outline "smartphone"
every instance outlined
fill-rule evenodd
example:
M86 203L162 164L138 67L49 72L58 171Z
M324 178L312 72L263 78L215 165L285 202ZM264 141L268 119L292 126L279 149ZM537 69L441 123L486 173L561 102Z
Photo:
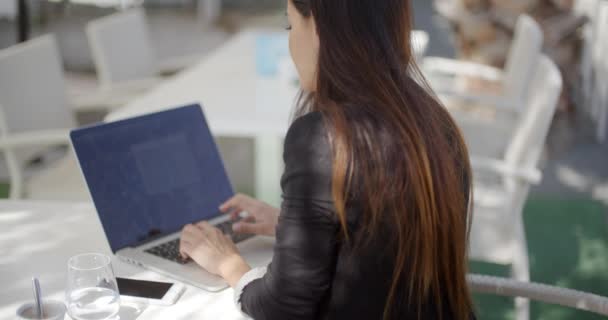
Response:
M149 304L166 306L173 305L179 298L185 290L185 286L181 284L153 281L130 279L117 277L117 283L121 299L126 301L141 302L145 302Z

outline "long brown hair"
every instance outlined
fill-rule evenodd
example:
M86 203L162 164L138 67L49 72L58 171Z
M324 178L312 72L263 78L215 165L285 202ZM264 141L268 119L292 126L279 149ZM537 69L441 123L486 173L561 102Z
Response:
M467 150L460 132L450 116L429 90L414 61L410 39L412 24L410 0L290 0L300 14L314 19L320 42L316 79L316 91L302 98L298 114L314 111L321 112L328 123L333 151L333 196L344 237L348 241L351 236L347 224L347 209L350 200L356 197L364 212L362 232L372 236L381 231L380 226L390 226L394 231L395 266L384 314L388 318L398 297L408 296L408 302L420 310L422 304L431 302L439 319L448 311L453 319L470 319L473 307L466 280L468 236L470 226L471 172Z

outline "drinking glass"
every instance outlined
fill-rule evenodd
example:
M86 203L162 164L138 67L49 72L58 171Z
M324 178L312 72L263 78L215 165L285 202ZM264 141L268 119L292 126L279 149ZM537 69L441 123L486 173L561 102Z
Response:
M88 253L72 257L68 262L68 271L67 280L66 299L68 306L68 313L74 320L102 320L116 317L120 308L120 298L115 277L112 267L110 257L102 254L92 253Z

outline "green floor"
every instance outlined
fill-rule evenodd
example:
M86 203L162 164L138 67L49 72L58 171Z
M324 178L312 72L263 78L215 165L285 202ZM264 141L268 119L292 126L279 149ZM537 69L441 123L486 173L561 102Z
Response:
M529 199L524 214L530 253L531 275L532 281L576 289L598 294L608 296L608 230L606 222L606 208L600 203L587 200L566 200L546 197ZM513 319L513 299L476 295L475 300L478 305L478 319ZM572 319L582 320L601 319L606 318L589 313L556 306L533 302L531 306L531 319L553 320ZM507 267L474 262L471 266L471 272L507 276L509 271Z
M3 199L8 198L9 194L9 184L5 183L0 183L0 199Z
M537 197L529 200L524 212L530 253L531 275L532 281L566 287L608 296L608 230L606 222L606 209L602 204L588 200L566 200L548 197L544 198ZM475 301L478 307L478 320L494 320L513 319L513 299L480 295L475 295ZM582 320L605 319L599 316L566 308L533 302L531 306L531 320L556 320L573 319ZM508 276L508 267L477 262L472 262L471 272L503 276ZM6 198L8 194L8 185L0 183L0 198Z

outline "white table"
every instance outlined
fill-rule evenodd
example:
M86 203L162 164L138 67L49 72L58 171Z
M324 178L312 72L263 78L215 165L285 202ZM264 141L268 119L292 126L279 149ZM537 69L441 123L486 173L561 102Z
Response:
M198 64L168 80L156 88L122 108L109 114L106 120L111 121L148 113L195 102L202 104L212 133L217 136L247 137L255 139L255 181L256 197L276 206L280 205L280 176L283 170L282 155L282 140L289 126L298 89L279 76L269 78L258 76L256 69L256 38L263 34L285 34L285 32L262 30L247 30L238 34L224 45L212 53ZM413 46L417 56L421 56L425 52L429 37L423 32L415 31L413 35Z
M289 125L294 101L299 89L278 77L260 77L256 71L256 38L262 34L284 34L284 32L261 30L250 30L239 33L221 47L209 55L196 65L182 72L125 106L109 114L106 120L111 121L162 110L192 103L201 103L211 130L215 136L255 138L255 179L256 196L276 206L280 204L280 175L283 169L281 155L283 138Z
M53 203L18 201L0 201L0 282L2 286L0 293L0 319L13 319L17 308L22 304L31 301L31 276L40 276L44 297L64 301L64 291L68 257L81 253L90 252L111 253L94 209L91 204ZM197 319L245 319L233 305L231 288L218 293L209 293L188 285L185 293L175 305L170 307L144 306L125 303L121 308L121 320L144 319L156 320L177 319L182 320ZM157 274L126 264L114 259L113 264L116 275L126 277L137 277L143 279L173 281Z

